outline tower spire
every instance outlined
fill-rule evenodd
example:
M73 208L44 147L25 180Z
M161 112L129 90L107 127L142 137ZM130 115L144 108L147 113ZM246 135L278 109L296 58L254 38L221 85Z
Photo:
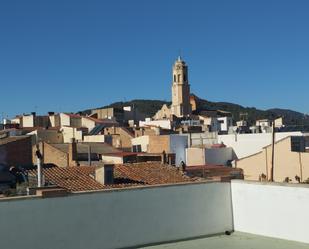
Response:
M178 54L178 61L182 61L182 56L181 49L179 49Z

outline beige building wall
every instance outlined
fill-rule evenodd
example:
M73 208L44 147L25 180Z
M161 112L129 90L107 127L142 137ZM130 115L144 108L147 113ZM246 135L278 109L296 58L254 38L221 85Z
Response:
M187 166L194 166L201 165L205 165L205 149L203 148L195 148L191 147L186 149L186 158L187 156L186 162Z
M134 134L131 134L126 128L122 127L108 127L104 129L104 135L111 135L113 140L113 146L117 148L123 148L129 150L131 150L132 145L131 143L131 139L134 138Z
M42 141L49 143L63 143L63 133L62 135L61 131L57 130L43 129L45 130L40 129L42 130L36 130L27 134L28 135L34 135L33 138L33 144L35 144L38 142L44 142Z
M111 118L115 117L114 112L114 108L101 108L103 109L98 109L92 110L92 113L90 114L97 114L97 118L100 119L113 119Z
M57 165L59 167L68 167L69 165L69 161L68 154L59 150L51 145L47 143L43 143L43 160L46 165L48 163Z
M21 117L17 117L15 118L14 118L10 120L12 124L21 124L22 123L21 119L23 119Z
M111 156L106 155L102 155L102 161L105 163L117 164L121 164L125 163L123 161L123 157Z
M54 114L56 115L51 115L49 116L49 120L51 127L59 127L60 125L60 115L58 114Z
M89 136L84 136L83 141L86 142L105 142L105 139L106 135L87 135Z
M291 137L289 137L279 141L275 145L274 177L274 181L279 182L283 182L288 177L290 181L296 183L295 175L301 178L301 181L304 181L309 178L309 152L295 152L291 151ZM236 162L236 167L244 169L244 176L246 180L259 180L260 174L265 174L268 180L271 176L271 145L269 145L260 152L251 156L241 159Z
M70 143L73 137L77 141L81 141L83 140L83 136L82 131L77 129L78 128L70 127L62 127L61 129L63 136L63 142L66 143Z
M88 131L91 131L96 125L95 121L92 120L86 117L82 117L81 120L81 126L84 127L88 128Z
M63 126L71 126L70 119L70 118L67 114L63 113L60 113L60 125Z
M158 136L149 136L149 141L148 152L151 153L161 153L164 151L167 153L171 152L170 149L170 136L166 135L162 135Z
M25 127L34 127L34 115L23 115L22 118L22 126Z
M155 114L153 118L156 120L166 119L170 118L171 114L171 110L165 103L160 110Z
M139 145L141 145L141 150L142 152L146 152L148 151L149 141L149 136L147 135L143 135L145 136L136 137L131 139L132 146Z

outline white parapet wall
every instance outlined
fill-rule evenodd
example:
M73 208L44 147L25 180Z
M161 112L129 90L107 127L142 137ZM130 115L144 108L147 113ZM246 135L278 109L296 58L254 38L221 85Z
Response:
M233 208L234 228L237 231L272 237L302 242L309 243L309 235L308 231L309 217L309 185L293 184L264 183L245 181L233 180L231 183Z
M0 200L0 234L1 248L10 249L16 248L47 249L63 248L68 249L95 249L132 247L143 245L184 239L221 233L233 229L231 194L230 183L192 183L174 185L103 191L90 193L74 194L67 197L49 198L34 197L13 199L13 198Z

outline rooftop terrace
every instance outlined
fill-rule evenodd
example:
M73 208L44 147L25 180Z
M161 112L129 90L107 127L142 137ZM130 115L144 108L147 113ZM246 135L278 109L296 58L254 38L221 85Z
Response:
M238 180L233 180L229 182L218 182L176 183L172 185L161 185L96 191L90 192L74 193L64 197L46 198L35 196L16 198L6 198L0 199L0 234L1 248L9 249L22 248L41 249L43 244L45 249L63 248L72 249L136 248L140 247L165 248L184 248L265 249L298 249L309 248L309 239L307 226L309 222L309 186L298 184L283 184L250 182ZM221 235L227 231L231 231L231 235Z
M291 241L262 236L257 235L238 232L234 232L229 236L225 235L221 235L213 236L202 238L171 243L163 244L154 246L144 247L150 249L162 249L160 248L169 249L223 249L269 249L267 248L275 249L308 249L309 245L308 244Z

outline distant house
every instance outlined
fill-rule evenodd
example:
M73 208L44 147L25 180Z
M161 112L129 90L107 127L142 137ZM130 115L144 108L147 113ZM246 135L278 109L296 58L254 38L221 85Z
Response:
M134 152L138 152L159 153L172 153L176 154L175 164L178 165L183 161L186 162L186 154L185 150L188 146L188 135L184 134L170 134L172 135L146 136L142 136L137 138L131 139L133 144L132 148Z
M100 161L103 154L110 153L115 153L120 151L105 143L71 143L53 144L49 144L44 142L39 144L40 148L43 155L43 164L53 164L62 167L75 166L81 163L88 163L89 160L94 161ZM35 162L35 154L36 148L34 145L33 150L33 157Z
M108 127L104 128L104 135L107 135L112 137L112 143L113 147L127 151L131 151L131 145L132 147L131 139L134 138L134 132L132 129L124 127L120 127L112 126L113 127Z
M81 116L77 114L67 113L60 113L60 126L64 126L78 128L82 127L82 118Z
M95 118L102 119L108 119L113 120L121 124L127 124L131 119L134 123L138 123L139 120L144 120L146 117L146 115L138 111L139 110L132 106L126 106L122 108L111 107L101 108L91 110L91 114L90 116Z

